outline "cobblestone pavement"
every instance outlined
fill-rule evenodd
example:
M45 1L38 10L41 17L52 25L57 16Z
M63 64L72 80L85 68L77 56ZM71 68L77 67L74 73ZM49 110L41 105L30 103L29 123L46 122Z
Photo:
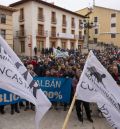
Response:
M7 106L5 107L6 113L3 115L0 114L0 129L35 129L34 116L35 118L35 112L30 110L26 111L23 109L20 110L20 113L16 113L13 115L10 114L10 107ZM111 129L106 121L106 119L105 118L97 117L99 116L94 114L92 117L94 121L94 123L93 124L86 120L85 115L84 113L84 122L82 123L79 121L78 121L75 110L74 108L70 117L70 119L67 126L67 129ZM66 116L67 112L68 111L63 111L63 110L62 106L59 110L52 109L48 111L41 121L40 125L40 129L62 129L62 126Z

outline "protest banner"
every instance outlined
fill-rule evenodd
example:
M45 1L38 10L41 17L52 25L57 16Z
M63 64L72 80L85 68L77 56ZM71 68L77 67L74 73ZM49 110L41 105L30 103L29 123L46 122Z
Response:
M53 53L57 59L58 58L61 57L65 58L69 56L68 53L69 52L64 52L55 48L53 48Z
M1 89L0 90L0 106L3 105L7 105L17 103L21 101L23 100L19 97L19 96L5 90Z
M41 89L49 99L50 101L55 102L62 102L69 103L70 101L71 89L72 83L72 79L68 78L64 78L48 77L34 77L34 80L37 81L37 82ZM2 89L0 89L0 105L5 105L17 103L21 101L23 101L23 99L22 99L18 96L12 93Z
M37 77L33 78L38 82L39 85L42 90L50 100L50 101L59 102L64 102L69 103L70 101L71 88L72 84L72 79L68 78L64 78L48 77Z

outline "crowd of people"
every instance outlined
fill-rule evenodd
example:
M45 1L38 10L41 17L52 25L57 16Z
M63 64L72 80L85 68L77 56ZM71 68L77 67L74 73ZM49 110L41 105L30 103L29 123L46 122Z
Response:
M80 51L76 50L67 50L69 54L69 56L65 58L55 58L54 54L53 56L53 51L51 48L50 52L46 52L42 51L42 55L41 53L39 57L38 56L32 57L22 57L21 59L28 70L32 76L47 77L56 77L60 78L61 77L68 78L72 78L73 82L72 80L71 101L75 91L75 90L81 74L84 67L85 62L88 54L82 54ZM120 84L120 54L117 48L107 48L103 51L97 50L93 50L94 53L98 59L108 71L112 76L114 78L118 85ZM85 108L87 118L90 122L94 122L93 121L91 117L91 111L89 103L83 101L77 100L76 101L76 110L78 118L81 122L83 119L83 117L81 113L81 105L82 103ZM11 114L14 114L14 110L12 109L15 109L15 112L19 113L20 112L19 109L20 106L25 106L25 111L29 109L29 108L33 110L34 110L34 105L28 102L24 102L26 103L21 103L13 105L11 105ZM4 106L0 106L0 111L3 115L5 113L4 110ZM67 103L64 103L63 105L65 112L67 109ZM53 103L55 109L57 110L57 103Z

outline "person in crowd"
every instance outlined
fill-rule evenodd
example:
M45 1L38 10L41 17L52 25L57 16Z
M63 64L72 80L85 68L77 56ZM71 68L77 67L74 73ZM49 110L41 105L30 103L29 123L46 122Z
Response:
M114 79L119 86L120 84L120 75L118 71L118 67L116 62L114 62L112 68L112 73L111 74Z
M35 111L35 106L31 103L27 101L26 100L26 105L24 111L26 111L30 109L34 111ZM30 63L27 67L28 72L30 73L33 78L34 76L35 78L36 74L33 70L33 65L31 64Z
M76 103L75 101L76 107L76 111L78 119L78 120L82 122L83 120L83 106L84 106L88 121L93 122L92 117L91 119L91 115L90 104L89 103L81 100L76 99ZM81 70L79 69L77 69L75 76L74 76L72 85L73 85L74 92L75 94L77 84L79 80L79 78L81 74Z
M4 105L0 105L0 112L1 114L5 114L4 107Z
M76 100L76 109L78 120L82 122L83 120L83 106L84 106L87 117L88 121L93 122L92 117L91 119L91 115L90 104L87 102L79 100Z
M18 105L18 103L14 103L16 104L11 104L11 115L15 114L13 113L15 112L20 113Z
M25 106L23 102L21 102L23 101L19 102L19 105L20 109Z

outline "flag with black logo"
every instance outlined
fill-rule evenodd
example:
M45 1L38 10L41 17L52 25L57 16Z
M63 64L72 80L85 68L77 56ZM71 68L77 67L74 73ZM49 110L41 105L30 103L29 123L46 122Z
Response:
M82 100L88 102L93 102L97 103L98 106L103 114L106 118L110 124L114 129L120 129L120 121L119 123L120 117L120 88L109 73L108 72L98 60L95 56L91 50L90 52L87 59L82 73L78 83L76 91L77 99Z

